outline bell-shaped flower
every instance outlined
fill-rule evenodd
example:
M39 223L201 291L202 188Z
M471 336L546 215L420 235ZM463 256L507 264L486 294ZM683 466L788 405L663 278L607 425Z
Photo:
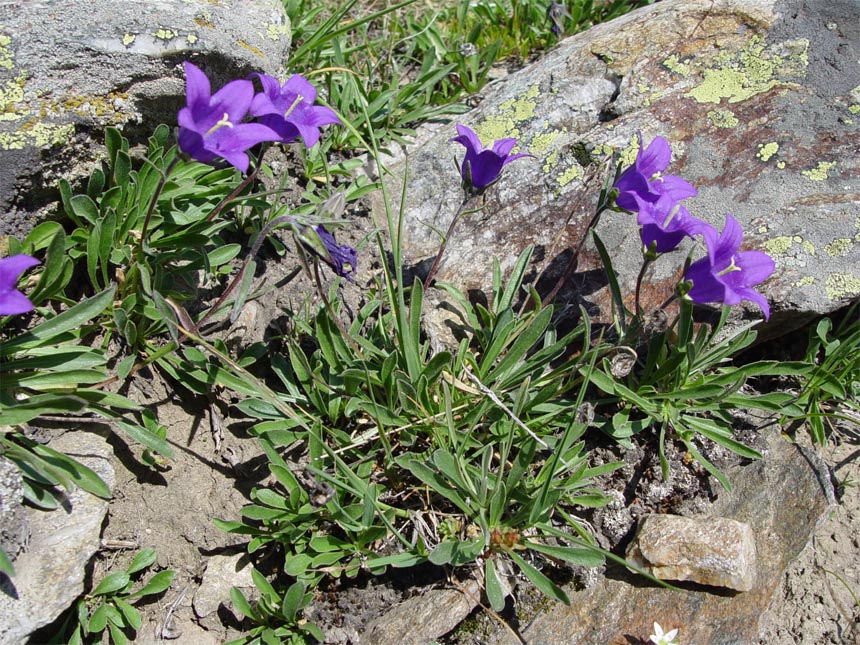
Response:
M691 264L685 272L684 279L688 284L686 294L692 301L699 303L723 303L727 305L736 305L745 299L759 306L767 320L770 314L769 305L766 297L751 288L767 279L775 269L774 261L765 253L757 251L739 251L742 239L742 230L739 224L731 215L727 213L724 228L720 235L704 233L704 239L708 252L707 256Z
M640 207L637 216L637 221L640 226L640 235L645 253L654 256L674 250L685 237L692 237L698 234L704 235L708 233L708 229L714 230L709 224L691 216L687 209L668 195L664 194L655 202L639 202Z
M255 96L251 104L250 112L262 123L278 133L280 142L288 143L300 136L309 150L320 138L320 127L329 124L340 124L340 120L329 107L313 105L316 99L316 88L300 75L293 75L281 86L276 78L263 74L255 74L262 84L263 92Z
M0 259L0 315L13 315L25 313L34 309L32 302L16 288L19 276L25 271L39 264L39 260L27 255L20 254Z
M518 141L514 138L506 138L495 141L489 148L485 148L476 134L469 128L460 124L456 124L458 135L448 140L459 143L466 148L466 153L460 168L463 188L470 194L479 194L496 181L499 177L504 166L516 159L533 155L523 153L509 154Z
M312 231L306 232L302 237L305 246L333 269L337 275L351 280L350 274L355 274L357 267L357 253L356 249L347 245L339 245L332 234L322 225L311 226Z
M179 111L178 118L179 127L178 142L180 150L202 163L212 163L221 157L244 173L249 168L249 158L246 151L261 142L279 140L279 135L267 126L257 123L242 123L250 107L254 94L253 83L247 80L230 81L212 96L209 80L201 70L189 62L184 62L186 78L186 106Z
M638 132L639 150L634 163L623 171L614 184L618 192L615 202L616 206L632 212L637 212L641 207L642 202L655 202L663 195L668 195L675 201L696 195L696 189L682 178L672 175L662 175L671 160L671 150L666 140L659 136L654 138L647 148L643 148L642 134Z

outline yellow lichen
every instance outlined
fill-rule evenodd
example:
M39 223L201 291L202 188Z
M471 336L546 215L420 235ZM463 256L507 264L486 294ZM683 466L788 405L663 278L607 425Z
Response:
M783 161L778 161L776 165L778 169L784 169L786 166L785 162Z
M561 133L568 131L566 127L561 130L557 130L536 134L531 140L528 147L530 152L534 154L540 154L546 151Z
M804 240L801 244L802 249L809 255L815 255L816 249L814 245L808 240Z
M56 125L44 123L31 123L15 132L9 133L0 133L0 150L11 150L22 149L27 146L34 146L42 148L49 147L67 142L74 132L74 125Z
M732 128L737 126L739 122L734 113L729 110L714 110L708 112L707 115L714 126L721 128Z
M267 23L264 25L265 29L266 37L272 40L277 41L283 38L291 39L291 24L288 22L284 24Z
M765 252L772 256L779 255L783 255L791 247L795 240L792 236L778 236L765 241L761 244L765 251Z
M826 277L825 286L825 294L832 300L842 300L852 298L860 294L860 278L849 274L836 273L832 273Z
M121 41L124 47L129 47L133 43L136 38L136 34L125 33Z
M193 33L189 33L186 37L186 41L191 45L195 44L198 40L198 39L197 35Z
M853 105L849 106L848 111L852 114L860 114L860 105Z
M151 35L156 38L162 40L170 40L177 37L179 34L177 30L161 28L151 33Z
M547 156L542 166L542 171L545 173L549 173L554 167L558 160L559 154L559 150L554 150Z
M264 57L263 53L257 48L241 39L238 39L236 42L239 46L249 51L262 59Z
M11 38L3 34L0 34L0 68L7 69L11 69L13 65L13 61L12 54L9 48L11 42Z
M574 180L582 177L584 173L580 165L574 162L575 163L565 170L557 177L556 181L560 187L565 187Z
M788 74L796 75L804 74L808 63L807 53L808 41L800 40L781 44L781 49L766 45L761 38L755 37L742 49L733 55L728 52L714 60L715 67L704 70L702 82L685 95L691 97L699 103L720 103L722 99L728 99L729 103L741 102L779 85L796 85L781 80L780 76ZM787 55L782 55L777 51L784 51Z
M758 149L757 156L761 161L766 162L775 154L779 151L779 144L776 142L771 142L766 144L759 144Z
M690 66L686 63L682 62L676 54L672 54L663 61L662 65L671 72L685 78L689 76L690 72Z
M827 179L828 171L836 165L836 162L819 162L816 167L817 168L801 171L801 174L813 181L822 181Z
M810 286L814 284L815 280L813 276L805 276L793 283L793 286Z
M836 257L844 255L849 252L850 252L853 247L853 241L849 238L838 238L825 246L824 250L827 255L831 257Z

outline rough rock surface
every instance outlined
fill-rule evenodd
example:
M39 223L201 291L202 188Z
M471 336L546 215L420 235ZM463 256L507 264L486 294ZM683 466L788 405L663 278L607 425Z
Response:
M21 643L35 630L51 622L82 593L86 565L99 547L102 522L109 503L78 488L69 494L67 507L49 512L26 508L32 536L26 551L20 554L14 564L16 574L14 579L0 581L0 643ZM51 447L73 457L96 472L111 489L114 484L114 472L109 460L111 448L103 438L87 432L77 432L64 435L51 443Z
M546 294L566 265L589 220L606 170L599 162L615 152L629 162L635 154L635 131L641 130L646 141L660 134L671 143L674 160L667 171L684 177L700 190L688 203L691 213L722 229L725 212L731 212L745 229L744 247L767 251L776 260L776 273L762 288L773 304L772 330L798 327L812 314L833 311L860 293L860 3L789 0L665 0L567 39L533 64L488 87L479 107L457 119L474 129L485 143L504 137L518 137L518 151L536 155L507 165L500 182L487 192L485 210L463 220L450 240L438 278L468 290L488 291L494 256L507 271L526 244L537 245L533 278L550 269L538 286ZM413 146L396 152L385 164L394 177L402 177L408 156L409 189L406 193L404 250L419 274L426 271L461 197L453 156L462 157L462 148L446 140L454 134L453 123L428 126ZM606 212L598 228L626 293L631 295L642 257L634 217ZM605 315L609 302L599 258L590 240L561 298ZM643 290L643 307L658 306L671 292L687 253L686 247L657 261Z
M24 235L56 196L56 182L61 177L72 179L88 176L91 162L100 157L103 128L108 125L125 126L125 133L134 143L147 138L157 123L175 124L176 113L182 103L184 83L180 62L191 59L209 74L215 89L228 80L258 71L281 77L291 42L291 27L280 0L239 1L167 0L134 3L123 0L40 1L3 3L0 7L0 211L0 234Z
M662 515L652 514L641 519L636 535L627 550L626 559L661 580L689 581L701 584L743 591L751 590L755 580L756 564L755 537L749 524L730 519L717 517L691 518L668 514Z
M705 587L674 590L655 587L642 578L617 567L610 567L606 576L586 590L568 590L571 606L556 604L537 616L523 632L526 641L533 645L570 643L619 645L647 641L654 620L666 630L683 627L678 641L685 643L734 644L755 642L759 634L761 616L767 608L788 564L806 545L810 535L829 512L833 493L828 471L821 473L813 452L805 451L790 443L778 432L770 432L762 461L726 470L734 489L720 494L712 509L714 514L750 524L755 535L758 573L753 588L745 593L717 592ZM493 643L514 643L508 632L499 632Z
M246 591L255 588L251 574L251 567L245 554L240 553L232 556L214 556L209 559L199 587L196 591L193 598L193 604L195 612L198 617L205 617L218 610L221 604L230 602L230 587L237 587Z
M20 551L25 547L29 534L29 527L22 502L23 498L23 481L20 470L8 459L0 457L0 547L13 562Z

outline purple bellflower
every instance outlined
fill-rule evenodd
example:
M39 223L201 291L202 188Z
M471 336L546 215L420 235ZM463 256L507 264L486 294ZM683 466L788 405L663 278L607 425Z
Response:
M178 114L179 131L178 142L182 151L200 162L211 163L220 157L244 173L249 165L248 149L261 142L279 140L279 135L267 126L257 123L240 123L248 112L254 96L253 82L246 80L230 81L212 96L209 80L201 70L189 62L184 62L186 78L186 105Z
M341 245L337 244L333 234L329 233L323 225L316 225L312 227L322 244L326 252L328 257L324 256L311 246L307 247L317 255L333 269L338 276L344 277L351 281L350 275L355 273L357 266L357 253L356 249L347 245Z
M35 308L29 299L16 289L18 278L24 271L39 264L39 260L27 255L20 254L0 259L0 315L13 315L25 313Z
M252 116L258 117L260 122L277 132L282 143L288 143L300 136L309 150L320 138L320 126L331 124L340 124L340 120L329 107L313 105L317 95L315 87L300 75L293 75L281 86L276 78L263 74L255 74L262 84L263 92L255 96L250 109Z
M671 150L666 140L658 136L653 139L647 148L643 148L642 135L638 132L639 150L634 163L623 171L614 184L619 193L614 202L619 207L632 212L637 212L641 207L642 202L656 202L662 195L667 194L675 201L696 195L696 189L682 178L676 176L660 174L669 164L671 157Z
M640 208L637 215L637 222L640 226L640 236L646 253L655 254L667 253L675 249L685 237L692 237L698 234L704 235L711 234L715 237L716 233L710 225L693 217L686 208L665 193L656 202L640 202Z
M467 192L473 194L479 194L498 180L503 167L515 159L534 156L526 153L510 154L511 150L518 141L514 138L506 138L495 141L489 148L484 148L477 135L469 128L460 124L456 124L458 135L448 140L459 143L467 149L461 167L462 186Z
M729 305L735 305L746 299L759 306L767 321L770 311L767 299L752 288L770 276L774 270L774 261L765 253L757 251L739 251L742 239L742 230L739 224L730 214L726 214L725 226L718 238L716 232L703 234L709 255L691 264L684 274L684 280L692 284L686 294L692 301L699 303L723 303Z

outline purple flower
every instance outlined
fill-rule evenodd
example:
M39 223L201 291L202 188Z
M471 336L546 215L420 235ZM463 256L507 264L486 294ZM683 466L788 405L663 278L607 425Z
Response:
M250 164L246 150L261 142L279 140L279 135L267 126L256 123L240 123L248 111L254 96L253 82L246 80L236 80L228 83L212 96L210 83L205 74L193 64L185 61L184 66L186 77L186 107L182 108L178 115L179 130L178 141L181 150L195 159L204 163L211 163L220 157L244 173Z
M758 305L767 321L770 313L767 299L752 288L770 276L775 266L773 260L765 253L757 251L739 251L742 239L742 230L739 224L731 215L727 213L724 228L718 238L716 232L703 234L709 255L691 264L685 272L684 279L692 284L686 295L696 303L722 303L734 306L744 300L748 300Z
M39 260L27 255L20 254L0 259L0 315L12 315L25 313L35 308L28 298L16 289L18 278L24 271L39 264Z
M326 254L324 255L311 245L307 245L309 249L317 255L333 269L337 275L351 280L350 274L354 274L357 267L357 254L356 249L347 245L338 245L333 235L322 225L315 225L312 228L321 242Z
M320 138L319 126L331 124L340 124L340 121L330 108L322 106L315 106L316 88L300 75L293 75L281 86L275 78L262 74L256 74L262 85L264 91L254 97L250 109L252 116L259 117L260 122L277 132L282 143L288 143L300 136L309 150Z
M495 141L490 148L484 148L476 134L469 128L460 124L456 124L458 135L448 140L462 144L467 150L461 166L461 175L464 189L469 193L479 194L498 179L504 166L514 160L522 157L533 156L528 154L509 154L517 141L515 138L506 138Z
M685 237L692 237L698 234L705 235L714 230L710 225L691 216L687 209L668 195L664 194L655 202L641 202L637 217L637 223L641 226L640 235L646 253L661 254L674 250Z
M614 184L619 193L614 202L619 207L632 212L638 211L643 202L656 202L662 195L667 194L675 201L696 195L696 189L680 177L660 174L668 165L671 158L671 150L665 139L659 136L654 138L647 148L643 149L642 134L638 132L639 150L633 165L624 170Z

